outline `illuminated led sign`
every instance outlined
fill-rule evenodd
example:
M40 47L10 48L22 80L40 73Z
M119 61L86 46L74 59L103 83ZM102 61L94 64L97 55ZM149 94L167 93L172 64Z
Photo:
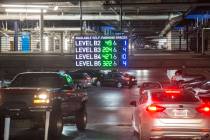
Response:
M74 41L75 47L75 59L76 67L97 67L105 69L109 69L119 67L127 67L128 65L128 40L127 36L76 36Z

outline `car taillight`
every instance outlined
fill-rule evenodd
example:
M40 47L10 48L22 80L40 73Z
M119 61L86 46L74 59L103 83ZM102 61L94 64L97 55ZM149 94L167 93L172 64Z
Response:
M128 77L124 77L123 75L122 79L128 81L131 79Z
M208 104L204 105L206 104L202 105L196 108L196 110L200 113L210 113L210 105Z
M163 112L165 109L166 108L155 104L150 104L152 105L147 106L146 110L149 112Z
M165 93L170 94L180 94L181 92L181 90L175 89L165 89Z

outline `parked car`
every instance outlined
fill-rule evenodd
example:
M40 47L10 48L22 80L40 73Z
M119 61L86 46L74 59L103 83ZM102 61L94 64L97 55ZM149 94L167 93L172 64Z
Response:
M183 73L179 70L180 71L176 71L174 76L172 76L171 81L173 83L178 84L182 84L182 83L194 80L202 80L200 81L205 80L206 80L206 77L202 75L190 74Z
M184 82L178 86L180 86L180 88L186 88L184 89L190 88L194 88L199 86L206 82L206 80L194 79L195 80L186 81L188 82Z
M92 84L95 86L100 87L101 85L101 79L103 78L104 74L102 71L98 70L94 70L86 69L88 70L81 69L79 70L78 70L75 72L82 73L87 73L92 79Z
M114 86L118 88L121 88L126 86L130 88L134 86L135 84L135 82L132 82L132 78L126 74L119 72L109 72L109 73L105 75L101 81L101 85L104 86Z
M77 88L78 88L82 89L91 87L92 83L91 77L86 73L83 73L75 71L73 72L68 72L69 76L70 74L71 76L72 77Z
M143 82L139 87L138 85L139 89L139 93L140 95L144 93L143 92L146 90L155 89L162 89L162 86L160 82Z
M30 120L37 128L44 127L45 117L45 113L47 109L51 112L50 119L49 131L49 135L53 137L58 137L61 135L64 123L66 122L76 124L78 130L83 130L86 128L87 120L86 103L88 98L86 93L75 89L73 84L72 79L68 74L62 74L54 72L28 72L24 73L21 73L16 76L9 86L4 88L0 90L1 94L0 117L0 132L3 132L4 124L3 120L5 116L9 115L12 119L25 120Z
M196 85L196 86L189 88L188 89L194 92L195 95L208 94L210 91L210 81L205 81L201 83Z
M136 77L130 74L126 73L123 75L131 80L130 81L131 85L137 85L137 81Z
M173 90L155 89L153 90L148 90L144 92L137 101L131 101L131 105L135 106L135 108L132 117L132 126L134 130L137 135L139 140L149 140L150 138L154 139L163 138L163 139L168 138L189 138L195 139L200 138L205 139L209 139L210 133L210 124L209 126L210 117L206 117L210 114L210 105L204 103L195 97L194 94L189 91L185 90Z

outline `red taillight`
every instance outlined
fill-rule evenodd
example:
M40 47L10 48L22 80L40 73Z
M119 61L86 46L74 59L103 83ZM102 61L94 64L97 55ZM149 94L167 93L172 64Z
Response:
M129 81L131 79L128 77L123 77L124 80Z
M165 93L170 94L180 94L182 92L180 90L176 89L165 89Z
M161 106L154 104L150 105L145 109L149 112L163 112L165 109L166 108Z
M210 105L206 104L208 105L203 104L205 105L202 105L196 108L197 111L201 113L210 113Z

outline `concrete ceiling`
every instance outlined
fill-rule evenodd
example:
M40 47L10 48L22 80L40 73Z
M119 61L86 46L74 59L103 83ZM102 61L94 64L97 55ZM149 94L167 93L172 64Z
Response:
M154 0L122 0L122 8L123 20L122 24L123 30L133 34L145 37L151 36L155 36L159 35L166 26L173 18L183 14L193 8L197 6L210 6L209 0ZM44 5L48 5L47 13L44 14L44 18L51 26L50 22L61 21L55 26L62 27L62 21L69 21L69 27L71 27L71 22L78 21L79 24L80 16L80 7L78 1L80 0L0 0L0 4L17 4L17 3L26 5L29 4ZM120 0L82 0L82 4L83 20L94 22L97 24L101 24L110 25L119 28L120 22L120 15L119 15L121 7ZM29 14L23 13L13 14L9 14L5 12L5 8L0 8L0 20L34 20L38 21L41 15L35 14ZM59 7L57 11L52 10L55 6Z

